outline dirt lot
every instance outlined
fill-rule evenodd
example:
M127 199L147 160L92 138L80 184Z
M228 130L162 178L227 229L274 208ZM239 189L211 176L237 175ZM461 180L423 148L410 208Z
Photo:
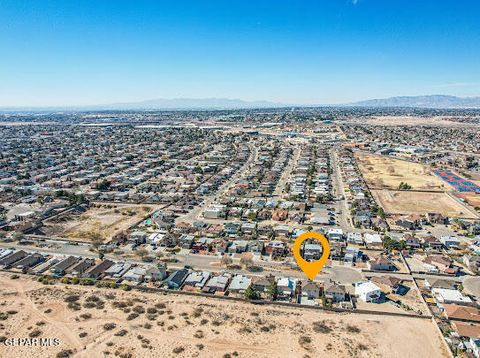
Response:
M4 274L0 274L0 315L3 319L0 328L0 337L57 337L62 341L57 347L11 347L0 344L0 356L11 357L54 357L61 351L70 351L73 357L221 357L226 355L244 357L296 357L332 355L339 357L446 357L444 345L430 320L425 319L370 315L325 313L304 309L280 308L269 306L255 306L245 303L233 303L214 299L176 295L147 294L85 287L45 286L26 277L13 280Z
M475 193L471 193L469 192L467 193L455 193L455 197L456 196L462 199L471 206L474 207L480 207L480 195Z
M400 182L408 183L414 189L443 190L444 184L440 179L430 173L430 170L425 166L421 164L382 156L370 155L363 153L356 153L357 162L364 178L371 188L383 188L398 189Z
M90 241L95 237L100 237L105 239L109 239L115 234L125 230L131 225L140 220L147 214L155 209L152 205L107 204L95 204L83 212L71 212L65 215L53 218L45 222L45 226L41 230L47 235L56 236L68 239L84 241Z
M391 214L418 214L422 215L428 212L440 213L445 216L451 217L474 218L478 218L472 212L447 194L441 193L406 191L378 190L371 190L372 194L377 203L382 206L386 213Z

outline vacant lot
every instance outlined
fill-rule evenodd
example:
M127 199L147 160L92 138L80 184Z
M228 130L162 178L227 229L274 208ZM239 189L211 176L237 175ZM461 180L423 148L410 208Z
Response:
M284 308L223 301L213 299L178 295L143 294L135 291L128 292L87 287L44 286L25 277L13 280L4 274L0 274L0 312L3 318L0 336L11 337L58 337L62 343L56 347L10 347L0 344L0 357L54 357L61 351L70 351L74 357L103 357L107 356L132 357L278 357L318 357L323 356L352 357L446 357L444 345L430 319L406 318L376 315L342 314L328 313L298 308Z
M115 234L125 230L131 225L140 220L154 209L152 206L146 205L112 204L94 204L84 212L74 211L51 219L45 222L45 226L41 230L47 235L58 236L68 239L84 241L90 241L95 238L100 237L104 239L109 239Z
M382 156L378 156L359 153L356 157L358 164L364 178L370 187L375 188L384 188L397 189L401 182L407 183L415 189L443 190L444 184L440 179L430 173L430 170L424 165Z
M378 190L372 190L372 195L379 205L381 205L387 214L418 214L422 215L428 212L439 213L445 216L451 217L476 218L474 214L464 206L446 194L441 193L406 191Z
M455 193L455 197L456 196L462 199L467 203L473 207L480 207L480 194L478 194L471 192L467 192L465 193ZM478 184L478 183L479 182L475 183Z

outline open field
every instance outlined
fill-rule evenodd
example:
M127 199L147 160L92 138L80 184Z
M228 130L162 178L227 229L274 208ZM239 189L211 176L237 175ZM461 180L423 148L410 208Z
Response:
M369 186L373 188L382 188L397 189L401 182L408 183L413 189L436 190L442 190L445 184L438 178L430 173L430 170L424 165L382 156L371 155L363 153L356 153L355 156L363 176Z
M372 195L378 204L381 205L387 214L424 214L428 212L439 213L445 216L451 217L472 218L478 218L473 213L446 193L406 191L380 190L372 190Z
M0 345L0 356L29 358L34 357L54 357L61 351L70 351L73 357L102 357L106 356L139 357L221 357L226 355L244 357L298 357L331 355L337 357L447 357L444 345L432 322L427 319L394 317L381 315L337 314L298 308L287 308L267 306L254 306L250 304L187 296L150 294L87 287L45 286L24 276L14 280L2 273L0 277L0 311L3 318L0 330L0 337L57 337L62 341L57 347L15 347Z
M58 236L67 239L83 241L90 241L96 237L100 237L104 239L109 239L116 234L127 229L131 225L140 220L147 214L154 210L154 206L148 205L118 204L94 204L84 212L74 211L59 216L46 221L41 229L46 235Z
M473 192L468 192L466 193L455 193L455 197L456 196L462 199L467 203L473 207L480 207L480 194L472 193Z

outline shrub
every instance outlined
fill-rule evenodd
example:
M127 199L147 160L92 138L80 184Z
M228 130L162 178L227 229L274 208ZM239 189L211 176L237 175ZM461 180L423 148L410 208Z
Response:
M360 328L359 328L356 326L351 325L347 325L346 330L348 331L346 332L353 333L359 333L361 332Z
M123 329L119 331L114 334L116 336L121 336L119 337L125 336L128 332L127 330Z
M140 314L145 313L145 309L142 306L138 305L136 306L132 309L135 313Z
M318 321L313 323L313 329L316 333L320 333L327 334L331 332L333 330L323 321Z
M29 337L32 338L34 338L40 336L42 333L42 331L38 329L36 329L32 330L29 334Z
M138 314L136 313L132 313L128 315L126 319L128 320L132 320L138 317Z
M104 324L103 328L106 330L111 330L115 328L116 328L116 324L114 323L107 323L105 324Z
M87 320L91 318L93 316L89 313L83 313L85 314L81 314L80 317L85 320Z
M70 295L66 297L65 296L64 302L75 302L79 300L80 298L80 296L78 295Z
M173 353L175 354L179 354L183 352L185 350L184 348L180 346L181 347L177 347L173 349Z
M74 352L72 350L68 349L69 350L63 350L58 353L57 352L56 358L68 358L72 356Z

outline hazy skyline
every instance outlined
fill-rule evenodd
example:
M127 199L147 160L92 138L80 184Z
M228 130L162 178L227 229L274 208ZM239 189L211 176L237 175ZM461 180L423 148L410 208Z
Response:
M480 6L476 1L449 2L427 1L408 1L396 2L375 0L289 1L185 1L1 1L0 6L0 41L2 48L0 59L0 106L41 106L88 105L138 101L156 98L206 98L215 97L303 104L331 104L402 95L445 94L464 96L480 96L480 72L478 67L480 32L477 16Z

